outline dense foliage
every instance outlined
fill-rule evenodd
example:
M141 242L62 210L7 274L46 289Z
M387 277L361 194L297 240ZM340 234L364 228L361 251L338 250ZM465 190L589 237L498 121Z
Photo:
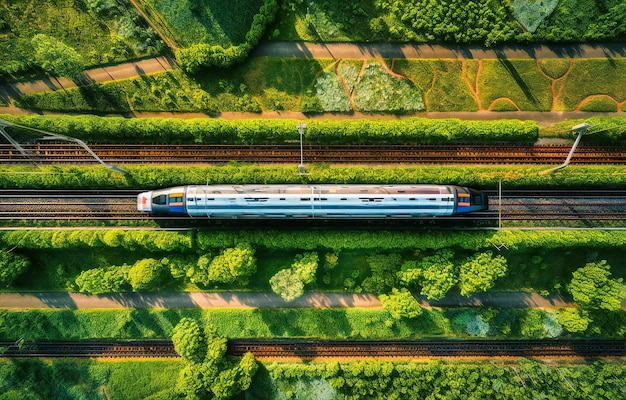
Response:
M138 57L160 53L164 48L163 44L143 20L126 1L106 0L41 0L36 2L28 1L4 1L0 10L0 76L19 79L31 72L36 65L32 40L37 34L42 34L56 41L61 41L76 51L87 66L124 61ZM66 62L60 59L55 63Z
M622 308L621 301L626 293L626 286L624 286L622 279L611 279L610 267L605 260L593 263L589 263L575 271L571 282L568 288L574 299L582 310L597 310L620 311Z
M197 73L201 68L218 67L224 68L229 67L235 63L243 61L251 50L259 41L265 32L266 27L273 22L278 8L276 0L264 0L259 12L253 18L250 29L246 34L243 42L226 47L218 44L208 43L195 43L185 48L180 49L176 51L176 59L183 70L192 73Z
M75 77L81 73L84 68L84 62L82 56L73 49L62 42L52 37L43 34L39 34L34 36L31 42L34 49L34 62L45 71L56 76L63 76L69 78Z
M389 398L426 398L431 395L435 398L471 398L561 398L584 399L597 397L621 399L625 393L621 384L626 374L624 362L599 360L583 363L553 362L544 363L534 360L521 359L509 362L468 362L430 361L418 362L406 361L394 362L375 360L368 361L299 363L271 362L261 366L245 396L253 399L274 400L289 398L327 399L338 398L352 398L352 393L360 398L380 397ZM177 375L185 367L180 360L154 361L54 360L16 360L0 362L0 390L6 398L100 398L104 388L109 398L130 400L149 399L173 399L176 395L173 391Z
M0 248L0 287L10 287L14 280L25 271L27 271L30 266L30 261L28 258L13 251L15 249L8 249Z
M180 372L174 392L188 399L228 399L237 394L248 389L258 368L257 362L251 353L246 353L237 364L226 358L226 338L218 336L210 325L203 330L196 321L185 317L174 327L172 339L176 350L187 363Z
M293 300L300 296L304 293L304 286L308 284L313 283L316 279L316 274L318 266L318 254L315 252L310 252L303 254L298 254L290 268L280 270L269 280L272 291L280 295L284 300L289 301Z
M534 398L555 399L622 398L626 393L621 383L626 377L626 367L621 363L607 363L601 360L590 364L545 363L521 358L517 363L506 363L485 361L468 363L462 362L450 363L438 361L393 363L389 361L364 361L299 364L273 363L267 365L269 377L257 376L251 390L253 398L272 399L286 398L294 389L304 395L319 396L309 398L328 399L336 398L349 399L376 398L385 399L403 399L500 398ZM272 388L271 394L264 393L268 388Z
M256 247L279 250L290 249L309 251L322 248L336 251L354 249L372 249L382 251L394 251L435 250L453 248L475 251L493 249L493 245L505 243L510 250L520 250L525 248L562 249L574 249L581 246L593 248L620 248L626 241L626 232L602 230L582 231L575 230L563 231L559 230L527 231L512 230L490 231L459 231L452 235L445 231L347 231L278 230L260 231L210 230L194 232L184 232L137 230L78 230L20 230L0 232L0 242L7 247L17 246L21 249L55 249L118 248L134 251L141 249L150 251L173 252L203 251L222 248L235 247L243 243ZM106 237L112 234L118 238L120 242L109 242Z
M281 40L338 41L374 41L479 43L490 46L502 43L523 43L531 41L572 42L597 41L619 41L626 30L625 19L626 8L620 0L552 0L548 1L514 0L463 1L449 0L434 1L424 0L358 0L348 3L322 1L287 0L283 5L279 18L278 28L271 37Z
M297 139L297 126L300 121L286 119L233 121L221 119L130 119L115 117L77 116L48 116L26 115L19 116L1 115L3 119L21 125L79 138L85 141L111 143L162 143L247 144L269 143L278 144ZM307 120L304 140L306 144L326 144L339 143L343 144L412 143L432 144L458 142L484 143L505 141L520 142L533 142L537 139L538 127L535 122L515 120L479 121L448 119L409 118L387 121L365 119L355 120Z

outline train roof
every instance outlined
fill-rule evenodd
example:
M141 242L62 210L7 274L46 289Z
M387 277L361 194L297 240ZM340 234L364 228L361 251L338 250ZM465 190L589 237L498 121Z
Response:
M339 185L320 184L318 185L294 185L284 184L282 185L208 185L188 186L188 190L196 193L219 194L287 194L302 195L314 193L317 194L378 194L382 195L387 194L449 194L453 192L451 186L437 185L365 185L361 184Z

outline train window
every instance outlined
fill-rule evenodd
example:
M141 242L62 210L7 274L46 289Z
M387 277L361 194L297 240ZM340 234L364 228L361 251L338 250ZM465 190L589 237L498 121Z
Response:
M410 202L411 201L417 200L414 198L409 198Z
M339 200L345 201L348 199L346 198L342 198Z
M478 205L482 205L482 200L481 196L474 196L474 204Z
M194 202L194 198L188 198L187 201L192 202Z
M429 201L436 201L436 198L428 198Z
M208 198L205 200L212 201L215 199L213 198Z
M166 202L167 196L165 195L158 195L160 196L155 196L153 199L153 204L160 205L164 205L168 203Z
M280 200L284 201L286 199L284 198L280 198Z
M236 201L236 198L229 198L230 201Z
M310 201L310 198L300 198L301 201Z

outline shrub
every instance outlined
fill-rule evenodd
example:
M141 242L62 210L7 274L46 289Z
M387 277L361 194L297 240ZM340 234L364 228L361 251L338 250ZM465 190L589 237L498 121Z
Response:
M76 278L76 283L79 291L94 294L123 292L125 287L128 285L128 280L127 276L129 268L125 266L121 267L97 268L84 271Z
M304 285L302 281L296 273L290 268L283 269L276 273L270 280L271 289L274 293L278 294L286 301L291 301L301 296L304 292Z
M394 288L389 295L381 294L379 298L384 307L391 315L394 319L409 318L414 318L418 316L422 313L422 309L420 305L413 295L405 288L399 290Z
M14 280L20 275L29 269L30 265L30 260L26 257L6 249L0 249L0 287L10 287Z
M80 74L84 68L84 62L82 56L76 52L73 48L61 42L55 38L42 34L37 34L32 39L32 45L34 49L34 60L40 67L51 74L65 77L72 78Z
M248 244L240 243L236 247L227 249L214 258L211 262L208 268L208 278L209 282L233 283L238 282L244 285L247 284L248 279L256 270L256 260L254 257L254 250Z
M152 258L148 258L139 261L132 266L128 272L128 279L134 291L145 291L158 289L164 278L166 270L164 265L158 260Z

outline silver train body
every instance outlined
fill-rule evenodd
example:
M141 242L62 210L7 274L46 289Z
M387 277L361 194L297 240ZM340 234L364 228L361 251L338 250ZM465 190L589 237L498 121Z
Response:
M464 187L448 185L376 185L354 184L349 185L317 184L315 185L193 185L168 188L140 193L137 199L137 210L160 215L181 215L199 218L319 218L324 219L353 218L420 218L446 216L484 210L489 206L487 196L482 192Z

